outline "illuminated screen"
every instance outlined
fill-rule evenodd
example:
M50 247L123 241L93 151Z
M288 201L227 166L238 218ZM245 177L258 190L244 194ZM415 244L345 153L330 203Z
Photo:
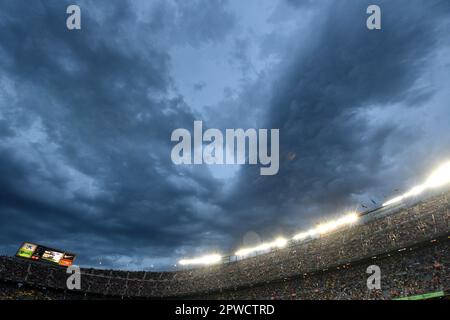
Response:
M18 256L26 258L31 258L37 247L37 245L29 243L24 243L17 253L17 257Z
M72 265L75 258L75 255L67 253L65 253L62 258L59 262L60 265L64 266L68 266Z
M63 256L64 254L60 252L55 251L45 250L41 258L49 261L54 262L59 264L59 262Z
M76 256L73 254L53 249L43 246L31 243L26 242L20 247L16 255L16 256L33 260L38 261L38 260L55 264L63 266L71 266L74 261Z

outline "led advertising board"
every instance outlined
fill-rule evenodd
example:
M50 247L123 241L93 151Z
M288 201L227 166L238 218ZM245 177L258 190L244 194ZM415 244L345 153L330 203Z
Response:
M15 255L19 257L36 261L41 261L62 266L71 266L75 259L76 255L63 251L50 248L32 243L24 242Z

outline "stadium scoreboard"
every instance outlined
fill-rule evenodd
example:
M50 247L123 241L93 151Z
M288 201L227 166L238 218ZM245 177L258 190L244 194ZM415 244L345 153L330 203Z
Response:
M39 245L32 243L26 242L21 245L15 256L36 261L42 261L57 265L64 266L68 267L72 265L75 259L76 255L66 252Z

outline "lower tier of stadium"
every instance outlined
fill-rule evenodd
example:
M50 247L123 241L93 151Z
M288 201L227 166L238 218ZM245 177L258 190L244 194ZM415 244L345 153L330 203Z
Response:
M356 224L318 238L299 242L278 250L237 261L194 269L169 272L124 271L95 269L82 269L81 290L75 291L66 289L66 269L11 257L0 257L0 299L155 299L186 298L191 299L395 299L426 294L433 296L446 295L450 287L449 262L450 228L450 193L446 192L408 206L401 206L388 212L376 212L364 217ZM369 276L365 271L369 265L377 265L381 271L381 290L369 290L366 283Z

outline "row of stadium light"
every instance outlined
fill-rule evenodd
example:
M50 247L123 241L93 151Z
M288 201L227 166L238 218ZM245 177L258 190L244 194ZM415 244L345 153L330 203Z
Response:
M405 199L415 196L419 195L425 191L431 189L440 187L450 183L450 162L447 162L432 173L426 181L425 183L414 187L407 192L384 203L383 206L388 206L392 204L398 203Z
M200 264L207 265L214 264L220 262L222 258L221 255L217 254L211 254L213 255L208 255L201 257L190 259L184 259L179 261L180 266L181 265L202 265Z
M278 237L275 241L268 243L264 243L255 247L239 249L235 254L235 255L241 257L257 252L269 250L275 248L282 248L286 246L288 242L288 240L280 237L279 239Z
M381 206L385 207L400 202L404 199L418 195L429 189L440 187L450 183L450 162L447 162L432 173L424 184L416 186L404 194L394 198L386 202ZM299 233L292 237L291 241L299 241L307 238L326 234L345 226L350 225L358 221L359 215L356 213L350 213L338 219L320 224L316 227L304 232ZM290 240L281 237L271 242L264 243L254 247L243 248L235 252L236 257L245 257L254 253L266 251L278 248L278 249L286 247ZM179 260L179 265L209 265L218 263L222 260L222 256L218 254L214 254L191 259Z
M314 228L308 231L297 234L291 240L297 241L305 239L309 236L312 237L318 235L322 235L337 229L343 226L351 224L357 221L359 217L357 213L351 213L339 219L321 224ZM254 247L242 248L235 252L235 256L240 257L245 257L254 253L268 251L272 249L280 249L286 247L290 240L280 237L271 242L263 243ZM179 260L179 265L209 265L218 263L222 260L222 256L218 254L213 254L196 258Z

